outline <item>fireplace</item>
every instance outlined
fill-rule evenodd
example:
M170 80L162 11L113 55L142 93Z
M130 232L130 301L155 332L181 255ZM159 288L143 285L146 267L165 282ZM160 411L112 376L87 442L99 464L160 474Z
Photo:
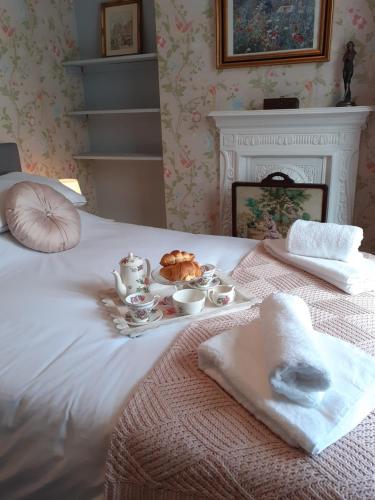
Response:
M323 183L329 186L327 222L351 224L353 212L358 163L358 157L361 129L366 125L367 117L375 108L368 106L357 106L344 108L318 108L242 111L213 111L209 116L213 117L220 132L220 217L221 233L227 235L231 234L231 186L234 181L247 181L258 182L272 172L280 171L290 176L297 183Z

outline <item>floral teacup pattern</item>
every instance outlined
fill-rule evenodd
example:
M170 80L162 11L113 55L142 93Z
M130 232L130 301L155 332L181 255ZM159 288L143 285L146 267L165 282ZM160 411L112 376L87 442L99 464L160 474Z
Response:
M157 305L160 299L158 295L153 295L149 293L134 293L126 297L126 304L128 307L130 315L135 322L144 322L148 321L152 312Z
M235 287L231 285L217 285L208 291L208 297L211 302L215 305L221 307L229 304L233 302L235 297Z

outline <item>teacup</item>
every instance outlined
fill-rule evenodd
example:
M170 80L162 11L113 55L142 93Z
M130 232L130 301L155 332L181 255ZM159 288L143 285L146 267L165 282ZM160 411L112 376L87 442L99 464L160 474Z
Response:
M210 282L213 278L215 273L216 267L212 264L203 264L201 267L202 275L200 279L204 281L205 281L205 285L209 284Z
M127 306L132 319L136 322L143 323L148 321L150 317L151 313L153 309L158 303L160 299L160 296L147 293L134 293L127 296L125 300Z
M184 289L178 291L174 293L172 297L174 306L178 314L183 315L189 315L198 314L204 308L205 302L206 297L204 292L198 290L192 289Z
M229 304L234 301L235 295L235 287L232 285L217 285L208 291L208 298L214 305L219 306L224 306Z
M201 276L201 277L195 279L191 282L194 286L202 288L209 286L212 281L212 279L214 278Z

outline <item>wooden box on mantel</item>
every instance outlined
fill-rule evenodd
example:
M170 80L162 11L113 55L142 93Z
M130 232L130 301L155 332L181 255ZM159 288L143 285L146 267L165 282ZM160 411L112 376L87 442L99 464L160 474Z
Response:
M268 98L264 99L263 106L264 109L294 109L299 108L299 100L300 99L292 97L294 98L279 97L281 98Z

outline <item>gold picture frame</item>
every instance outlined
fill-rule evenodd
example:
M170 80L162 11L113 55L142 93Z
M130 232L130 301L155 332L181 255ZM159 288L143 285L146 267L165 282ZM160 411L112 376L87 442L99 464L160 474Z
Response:
M333 11L333 0L311 0L307 2L297 0L279 1L280 5L274 1L254 0L250 2L235 0L216 0L216 57L217 67L221 69L237 67L282 64L291 64L329 61Z
M128 55L140 53L141 49L141 0L121 0L123 1L106 2L101 4L101 44L103 57L110 57Z

